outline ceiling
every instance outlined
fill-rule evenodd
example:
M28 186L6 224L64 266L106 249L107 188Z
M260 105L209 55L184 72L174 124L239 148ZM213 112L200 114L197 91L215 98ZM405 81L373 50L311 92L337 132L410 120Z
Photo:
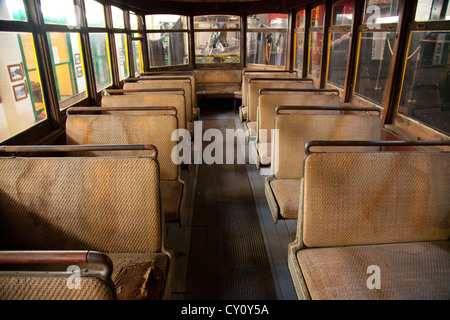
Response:
M237 13L248 12L254 13L271 11L269 12L285 11L302 5L303 4L313 2L312 0L150 0L111 0L111 2L124 5L144 13L164 13L168 14L172 13L191 14Z

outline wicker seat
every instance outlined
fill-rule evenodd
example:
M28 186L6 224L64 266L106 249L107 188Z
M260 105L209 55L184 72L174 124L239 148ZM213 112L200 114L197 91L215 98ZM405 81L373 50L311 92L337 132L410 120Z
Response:
M257 109L256 151L260 150L259 144L268 144L264 150L271 150L272 131L274 128L274 120L277 107L282 106L340 106L339 96L339 92L335 90L309 89L289 89L274 88L270 89L261 89L259 97L259 105ZM256 158L255 161L258 170L262 164L267 166L270 165L270 160L262 163L261 159L267 159L268 154L261 154L258 152L254 152Z
M325 152L326 145L333 145L329 142L321 144L321 152L309 152L304 161L304 179L301 187L303 198L298 220L296 240L289 245L288 264L299 299L441 299L448 300L450 296L449 278L450 274L449 218L450 202L450 152ZM426 145L425 141L419 144Z
M186 190L185 182L180 175L180 166L172 160L172 151L177 145L177 141L172 141L172 136L178 127L175 108L151 108L145 109L145 113L138 113L144 107L134 108L102 108L89 108L89 111L100 111L107 112L107 114L85 114L78 108L70 108L67 113L66 130L66 141L67 145L78 144L128 144L152 144L158 148L158 159L160 166L160 171L162 206L166 222L177 222L182 224ZM105 155L105 152L86 152L80 155L98 156ZM114 151L116 152L108 152L108 155L117 155L130 154L130 152ZM146 153L141 151L133 151L133 155L137 156Z
M300 197L299 189L303 173L302 162L298 160L305 157L304 146L308 141L317 139L330 140L372 140L377 141L381 139L382 125L378 109L365 109L348 107L344 108L336 107L331 108L319 107L313 108L309 107L299 108L291 107L285 108L281 107L277 111L274 123L275 133L272 145L273 150L271 160L273 173L265 178L265 192L275 224L280 219L297 219ZM367 115L365 110L371 110L376 113Z
M192 121L197 120L199 119L200 115L200 108L198 107L197 96L197 86L195 74L194 72L189 72L185 74L156 74L146 73L139 78L140 79L164 78L175 79L179 78L181 79L185 78L189 78L191 83L192 115Z
M75 157L58 156L40 157L4 157L0 158L0 242L3 250L92 250L106 253L110 256L114 266L113 280L116 286L118 299L166 299L170 297L174 262L173 250L166 245L164 218L161 209L159 176L160 168L153 149L152 155L95 156ZM39 146L40 151L62 151L67 152L93 150L99 149L82 146ZM102 145L100 150L136 150L135 145L122 146L110 145ZM15 148L24 152L30 148ZM135 281L121 281L131 278ZM136 295L128 295L132 291Z
M165 80L157 80L160 78L155 77L151 78L143 79L137 82L125 82L123 87L125 90L142 89L151 89L174 88L182 88L185 93L185 99L186 104L185 106L186 124L186 128L193 127L193 112L194 102L192 98L192 86L190 78L184 79L175 79L165 78Z
M242 105L239 109L239 116L242 122L248 120L248 89L249 79L251 78L255 79L260 78L265 78L269 77L276 78L298 78L298 74L297 71L284 71L262 70L244 70L242 73L242 80L241 89L242 101Z
M288 89L314 89L313 79L291 78L279 78L275 77L271 78L268 77L264 78L253 78L248 79L247 105L242 112L245 113L247 121L244 124L248 137L252 139L256 138L256 133L255 129L257 124L257 110L259 102L259 94L261 89L281 88Z

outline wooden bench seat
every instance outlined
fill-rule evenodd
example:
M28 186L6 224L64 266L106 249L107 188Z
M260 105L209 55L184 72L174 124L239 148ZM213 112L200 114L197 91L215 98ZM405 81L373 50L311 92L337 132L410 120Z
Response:
M303 177L303 171L302 162L297 160L305 157L304 147L308 141L317 139L330 140L381 140L382 128L379 109L373 108L339 107L286 107L277 107L274 123L274 133L272 143L271 174L265 178L265 194L275 223L280 219L297 219L300 197L300 184ZM373 114L365 114L371 112Z
M302 200L298 218L296 240L289 245L288 262L290 271L299 299L332 299L339 300L386 299L439 299L448 300L450 296L450 285L448 281L450 274L449 218L450 202L450 152L399 151L389 152L354 152L324 151L329 147L378 147L403 145L398 142L325 142L315 141L308 143L304 165L304 179L301 185ZM404 146L450 145L450 141L403 142ZM311 146L318 146L320 151L311 150Z
M166 244L164 216L161 209L160 190L160 169L156 157L157 149L149 145L87 145L78 145L72 146L63 145L59 146L36 146L4 147L0 149L6 152L60 152L64 153L94 151L123 151L144 150L153 151L152 155L128 156L93 156L78 157L61 155L57 156L0 157L0 250L84 250L104 252L111 258L114 268L112 278L118 290L117 299L145 299L150 296L157 299L166 299L170 297L174 266L173 250ZM127 295L133 291L136 295ZM145 288L141 293L140 287Z

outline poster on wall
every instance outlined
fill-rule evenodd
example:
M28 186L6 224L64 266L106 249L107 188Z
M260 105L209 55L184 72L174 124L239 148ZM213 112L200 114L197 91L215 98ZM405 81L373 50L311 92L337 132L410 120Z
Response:
M26 86L24 83L20 83L22 84L14 85L13 88L15 99L16 102L22 100L26 99L28 95L27 88L26 90Z
M81 60L79 52L78 54L77 52L74 56L74 60L76 65L77 65L81 64Z
M21 66L21 64L12 64L14 65L9 65L7 66L11 82L19 81L23 79L24 77L23 69Z

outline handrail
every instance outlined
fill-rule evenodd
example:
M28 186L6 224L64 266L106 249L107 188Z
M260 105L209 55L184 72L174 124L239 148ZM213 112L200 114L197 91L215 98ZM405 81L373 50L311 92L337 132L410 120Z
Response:
M280 106L276 108L276 114L277 116L281 114L280 112L285 111L293 111L297 110L302 111L306 110L321 111L354 111L373 112L377 112L381 115L381 111L379 108L373 107L355 107L327 106Z
M146 78L128 78L123 81L129 83L143 81L153 81L158 80L156 81L167 80L178 80L189 81L187 82L191 83L191 78L187 77L150 77Z
M17 145L7 146L0 146L0 152L8 152L6 153L15 152L69 152L92 151L119 151L142 150L152 150L154 153L154 157L157 158L158 152L157 148L153 145L149 144L131 144L127 145L31 145L21 146Z
M309 82L314 83L313 79L307 78L271 78L267 77L269 78L251 78L249 79L249 83L256 81L284 81L301 82Z
M303 89L285 88L262 88L264 89L260 89L259 93L262 94L265 92L271 91L274 92L308 92L327 93L335 93L339 96L340 93L339 90L335 89Z
M305 148L305 154L308 155L313 153L310 149L313 147L323 146L328 147L372 147L376 146L381 147L403 147L416 146L420 147L427 146L450 146L450 140L442 140L420 141L331 141L313 140L306 143Z
M116 298L116 291L115 286L112 280L113 267L113 263L109 256L105 253L94 251L82 251L60 250L33 250L31 251L25 250L23 251L0 251L0 264L64 264L68 265L85 263L102 265L103 270L95 270L94 272L104 281L109 285L112 291L114 298ZM60 272L51 271L53 272L48 272L49 275L53 275Z
M102 91L102 96L111 95L117 95L129 92L131 93L134 92L142 93L149 92L171 92L182 91L183 95L185 94L185 90L182 88L149 88L147 89L106 89Z
M122 107L72 107L68 108L66 112L67 116L85 112L96 112L109 111L107 112L116 111L172 111L174 116L177 116L177 108L170 106L141 106L143 107L135 106L126 106Z

